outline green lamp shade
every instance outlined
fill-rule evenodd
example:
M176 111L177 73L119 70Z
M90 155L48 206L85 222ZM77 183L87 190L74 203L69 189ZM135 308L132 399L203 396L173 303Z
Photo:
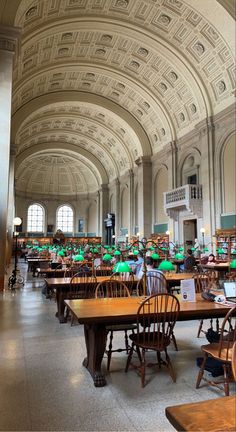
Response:
M183 260L184 259L184 255L180 253L176 253L174 258L178 260Z
M76 256L75 254L74 261L83 261L84 259L83 255L79 254L77 254Z
M152 251L156 249L152 246L151 246L147 249L151 251Z
M195 248L193 247L191 247L191 251L195 251Z
M208 252L209 250L206 246L203 250L204 252Z
M169 249L165 247L162 247L161 250L163 251L167 251Z
M131 272L131 269L127 262L118 262L115 266L113 271L115 272L122 273L126 273Z
M121 253L119 250L115 250L114 252L114 256L118 256L122 254Z
M159 255L160 254L154 253L151 255L151 258L154 260L158 260L160 258Z
M175 269L174 265L169 261L165 260L161 262L158 268L159 270L166 271L170 271Z
M65 256L64 252L62 251L63 250L59 251L57 255L63 257Z
M225 254L225 251L221 248L219 248L218 251L217 251L219 255L221 254Z
M107 250L108 253L112 253L113 252L112 248L109 247Z
M103 248L105 249L109 249L111 247L108 245L104 245Z
M179 247L179 251L181 252L185 250L184 249L183 247Z
M133 250L133 255L138 255L139 253L139 251L137 250Z
M112 258L113 257L109 254L107 253L103 255L103 261L110 261Z
M233 269L236 269L236 259L232 260L229 267Z

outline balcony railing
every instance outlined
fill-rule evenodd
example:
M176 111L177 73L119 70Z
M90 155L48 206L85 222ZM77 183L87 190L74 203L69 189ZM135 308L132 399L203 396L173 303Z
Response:
M187 211L192 214L196 214L198 217L202 217L202 185L194 185L188 184L183 186L182 186L171 191L164 193L164 206L166 214L173 219L177 220L177 214L181 211Z

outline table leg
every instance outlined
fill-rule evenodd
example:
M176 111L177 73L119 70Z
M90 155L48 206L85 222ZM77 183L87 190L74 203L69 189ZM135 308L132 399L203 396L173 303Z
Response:
M58 294L58 289L56 295L57 311L56 316L59 320L60 323L66 323L67 321L67 320L64 314L65 310L65 306L64 301L66 297L65 294L59 293Z
M83 360L83 365L87 368L93 379L95 387L102 387L106 385L105 377L101 369L102 362L106 346L107 336L107 331L105 325L84 325L85 343L86 341L87 357Z

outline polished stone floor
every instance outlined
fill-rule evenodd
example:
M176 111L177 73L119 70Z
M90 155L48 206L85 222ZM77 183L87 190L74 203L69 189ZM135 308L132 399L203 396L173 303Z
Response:
M106 376L108 385L102 388L95 388L89 374L82 364L85 353L83 327L79 325L60 324L55 317L56 306L54 301L46 299L42 293L43 279L34 278L28 273L26 264L19 262L19 266L26 279L25 285L13 291L6 288L0 297L0 431L153 431L173 431L173 428L165 417L165 406L216 398L223 395L219 390L205 387L195 390L195 384L197 372L196 358L201 355L200 346L206 341L204 336L199 339L195 338L199 322L177 323L175 332L179 348L177 353L172 346L168 349L178 376L175 385L165 370L148 369L148 382L145 388L141 388L140 379L134 369L124 374L126 355L122 353L113 356L110 373ZM116 334L114 340L120 347L123 342L123 335ZM231 394L236 394L234 385L231 389Z

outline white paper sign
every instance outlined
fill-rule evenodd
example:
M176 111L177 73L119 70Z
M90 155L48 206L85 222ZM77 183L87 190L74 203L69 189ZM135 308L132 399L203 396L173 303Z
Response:
M189 279L185 280L181 280L181 284L180 288L181 292L181 301L190 302L195 302L196 300L195 286L195 282L194 279Z

